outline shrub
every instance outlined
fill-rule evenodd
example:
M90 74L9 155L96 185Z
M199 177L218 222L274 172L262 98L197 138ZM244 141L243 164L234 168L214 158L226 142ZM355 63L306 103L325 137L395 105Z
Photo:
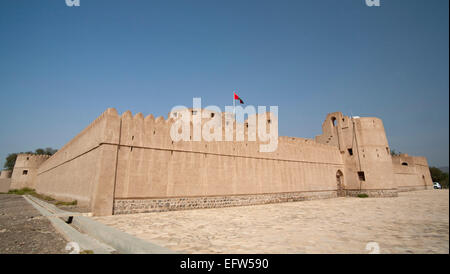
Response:
M9 190L8 194L26 195L31 195L36 194L35 190L27 187L20 189L15 189Z
M64 202L60 201L56 202L57 207L59 205L68 206L73 205L77 205L77 200L75 200L71 202Z

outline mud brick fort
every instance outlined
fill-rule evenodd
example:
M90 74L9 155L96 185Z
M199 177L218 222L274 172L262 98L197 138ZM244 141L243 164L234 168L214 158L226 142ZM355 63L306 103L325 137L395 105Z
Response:
M119 115L115 109L109 108L87 127L51 157L38 155L19 154L12 174L5 171L1 173L0 180L11 177L10 190L26 187L35 189L39 193L64 201L77 200L79 205L89 207L95 216L119 214L274 203L366 194L373 197L396 196L398 192L433 187L426 158L406 155L392 156L382 121L372 117L348 117L339 112L329 113L322 125L322 134L312 139L292 137L278 137L278 148L272 152L259 152L261 140L248 141L246 132L244 141L185 141L173 142L169 131L174 121L172 113L167 120L162 117L155 118L151 115L145 117L140 113L134 115L129 111ZM278 124L278 119L269 115L266 122Z

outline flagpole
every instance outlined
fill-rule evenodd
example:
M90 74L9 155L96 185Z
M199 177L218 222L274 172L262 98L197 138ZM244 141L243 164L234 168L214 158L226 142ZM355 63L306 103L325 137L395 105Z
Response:
M235 117L235 101L236 101L234 97L234 92L233 94L233 119L236 120Z

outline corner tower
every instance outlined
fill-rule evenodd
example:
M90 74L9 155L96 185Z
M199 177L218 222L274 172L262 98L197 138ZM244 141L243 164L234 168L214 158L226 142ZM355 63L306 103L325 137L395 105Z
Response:
M48 155L21 154L20 154L17 157L11 178L11 184L10 189L20 189L26 187L35 189L35 182L37 174L37 171L41 164L51 157Z
M393 174L392 158L391 158L389 145L386 136L384 127L381 119L373 117L352 117L344 116L340 111L328 114L322 126L323 134L315 137L317 142L338 147L345 165L344 180L344 186L347 195L354 196L363 193L373 197L382 196L397 196L397 189Z

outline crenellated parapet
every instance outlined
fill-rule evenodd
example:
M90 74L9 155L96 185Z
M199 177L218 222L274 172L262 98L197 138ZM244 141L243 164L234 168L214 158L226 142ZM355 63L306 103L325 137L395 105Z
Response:
M321 162L325 162L337 164L342 164L340 155L337 150L329 146L318 143L311 139L307 139L288 137L277 137L277 147L275 151L271 152L262 152L260 147L270 141L261 141L258 135L258 120L260 116L264 117L266 133L268 132L270 123L274 123L277 129L278 122L277 118L270 115L270 113L258 114L253 115L241 123L236 123L234 119L226 119L228 113L222 113L212 117L209 115L214 112L206 110L207 116L196 121L194 117L187 121L189 131L188 140L182 140L174 141L171 135L171 129L178 120L170 113L168 120L162 117L154 118L152 114L145 117L140 113L134 115L129 111L122 113L121 118L120 145L129 147L130 151L134 148L155 149L170 151L188 152L208 154L223 155L235 157L252 157L256 158L298 161ZM206 124L219 116L221 120L219 131L221 131L221 141L207 141L202 138L198 141L194 140L195 123L198 123L198 128L204 130ZM230 125L233 133L231 142L226 140L226 130L227 122L232 122ZM239 133L243 135L243 141L237 141ZM194 116L203 114L194 112ZM253 125L255 130L250 130ZM177 115L181 115L178 111ZM190 112L194 110L189 109Z
M39 173L45 172L53 168L77 157L90 150L94 149L103 143L118 144L118 133L120 125L120 117L115 108L109 108L104 112L90 124L71 140L60 149L47 161L39 168Z

